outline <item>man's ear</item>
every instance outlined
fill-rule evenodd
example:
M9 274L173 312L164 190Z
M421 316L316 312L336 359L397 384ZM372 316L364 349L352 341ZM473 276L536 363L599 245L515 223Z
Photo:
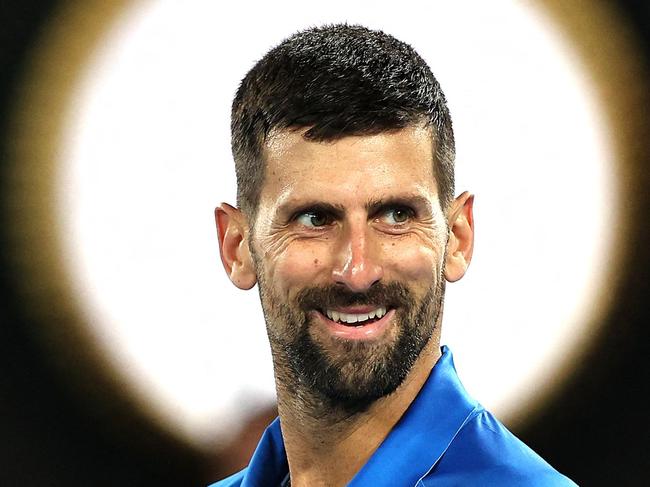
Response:
M248 245L249 232L245 215L238 209L223 203L215 209L215 216L221 260L230 279L238 288L246 290L252 288L257 280L254 263Z
M445 279L450 282L455 282L463 277L470 263L473 254L474 236L473 209L474 195L464 192L454 200L448 211L448 222L450 230L445 266Z

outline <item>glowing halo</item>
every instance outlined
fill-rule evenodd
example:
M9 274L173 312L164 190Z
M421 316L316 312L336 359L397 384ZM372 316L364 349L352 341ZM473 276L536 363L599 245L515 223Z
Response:
M88 348L63 352L106 367L100 374L179 436L202 448L227 435L247 415L242 398L273 397L272 372L256 293L236 293L220 269L211 212L220 200L234 201L234 172L229 151L229 105L239 79L266 50L288 34L308 25L345 20L383 29L414 46L430 64L447 95L454 120L458 147L458 189L476 192L476 256L466 280L448 287L442 340L452 346L463 383L480 401L510 422L520 421L550 396L587 347L616 284L614 270L622 264L618 188L628 180L624 142L633 130L615 130L615 112L624 111L626 100L614 96L603 102L602 92L607 83L625 83L593 69L617 57L603 47L602 58L584 63L548 16L520 2L472 3L471 16L462 2L438 2L430 14L413 17L409 3L374 2L372 10L337 0L328 4L326 12L306 12L295 2L229 4L224 11L213 2L145 2L116 7L109 15L95 2L72 4L49 35L50 44L36 63L17 118L16 159L27 162L15 168L14 207L33 207L32 222L16 224L15 257L40 286L25 285L24 293L42 304L32 312L65 329L41 331L59 343L82 343ZM83 44L65 26L90 18L99 22L75 31L95 40L71 55L70 46ZM42 240L37 260L25 258L24 242L39 234ZM592 9L595 32L608 16L599 7ZM583 236L577 249L571 235ZM610 36L618 29L611 19ZM106 30L105 18L115 19Z

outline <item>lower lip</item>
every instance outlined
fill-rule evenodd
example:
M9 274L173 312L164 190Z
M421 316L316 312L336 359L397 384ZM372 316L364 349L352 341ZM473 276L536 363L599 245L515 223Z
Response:
M395 313L395 309L391 309L380 319L362 326L348 326L332 321L323 314L318 311L315 312L319 319L323 321L329 330L333 335L343 339L352 340L371 340L381 336L386 328L387 328Z

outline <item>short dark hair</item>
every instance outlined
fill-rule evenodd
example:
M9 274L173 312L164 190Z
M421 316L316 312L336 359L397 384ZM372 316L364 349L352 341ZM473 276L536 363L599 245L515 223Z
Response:
M265 173L263 146L270 132L277 129L308 128L303 137L317 141L332 141L348 135L370 135L423 123L432 129L434 170L441 206L444 210L453 199L455 147L451 119L444 94L427 64L411 46L383 32L357 25L337 24L312 28L296 33L268 52L247 74L240 84L233 103L231 125L232 147L237 179L237 204L251 219L255 217Z

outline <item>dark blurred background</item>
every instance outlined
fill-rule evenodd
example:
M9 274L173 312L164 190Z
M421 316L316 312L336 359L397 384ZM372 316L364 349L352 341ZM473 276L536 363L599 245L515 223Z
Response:
M155 426L127 400L119 399L119 384L108 385L114 399L90 407L61 372L61 367L53 367L47 349L34 335L39 326L17 285L22 276L8 256L9 226L16 223L4 212L0 214L0 436L0 486L181 486L204 485L225 475L245 460L261 429L275 413L270 409L261 413L232 445L217 445L213 454L199 453ZM650 266L650 190L633 194L632 227L629 262L634 266L626 275L597 343L551 405L515 432L553 465L581 485L646 485L650 476L650 455L647 450L650 430L645 415L645 400L648 395ZM0 190L4 192L11 155L8 138L11 112L33 48L46 23L61 4L52 0L1 0L0 9L2 24L0 35ZM646 62L650 59L650 4L645 0L607 2L619 10ZM650 145L647 128L636 154L640 188L650 186ZM65 365L73 376L85 363L71 360ZM648 104L639 104L637 116L648 117ZM647 79L642 79L647 91L650 86ZM588 2L583 2L588 16Z

